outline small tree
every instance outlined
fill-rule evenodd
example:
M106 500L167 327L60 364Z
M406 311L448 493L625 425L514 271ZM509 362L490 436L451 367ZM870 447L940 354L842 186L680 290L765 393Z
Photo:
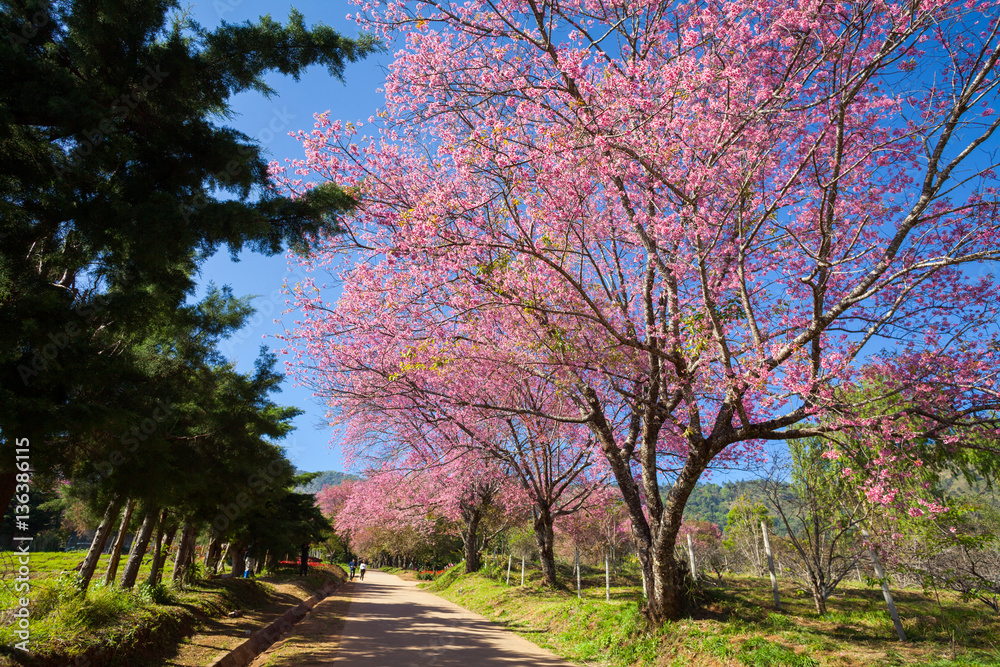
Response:
M859 532L866 517L866 505L858 496L855 482L851 477L852 470L836 459L825 456L828 448L819 439L807 439L790 443L790 467L778 459L769 477L764 481L763 488L767 501L787 533L786 539L792 547L790 569L807 584L812 594L817 613L826 613L826 601L843 578L854 569L861 553ZM778 471L790 469L790 482L786 482Z
M561 517L556 525L558 531L566 536L575 548L594 562L600 562L606 555L610 563L617 563L630 538L626 508L614 488L606 485L595 485L591 491L586 505L575 513Z
M772 522L767 508L762 502L751 500L745 495L741 495L731 506L726 519L723 547L749 568L752 573L759 576L764 574L765 552L763 540L760 530L760 522L765 521L769 526Z
M917 532L925 551L910 563L903 566L924 576L925 581L958 592L966 600L977 600L1000 615L1000 509L974 500L952 504L948 513L919 523Z

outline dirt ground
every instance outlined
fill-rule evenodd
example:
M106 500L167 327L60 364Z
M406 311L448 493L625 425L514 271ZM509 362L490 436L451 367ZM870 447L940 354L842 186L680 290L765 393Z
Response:
M338 651L345 620L349 612L354 585L350 583L344 583L332 594L318 604L307 617L295 626L287 637L277 642L268 650L251 663L251 667L315 667L332 663Z
M276 591L267 605L251 610L244 610L243 615L237 618L220 617L204 621L196 634L185 639L179 644L146 663L150 666L157 665L172 667L204 667L241 644L255 631L275 620L291 608L314 593L304 582L296 580L276 581L261 576L260 580L270 584Z

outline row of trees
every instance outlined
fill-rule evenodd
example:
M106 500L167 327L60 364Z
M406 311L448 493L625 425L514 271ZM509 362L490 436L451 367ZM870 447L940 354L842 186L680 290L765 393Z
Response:
M323 291L323 277L290 290L303 320L288 336L293 371L330 399L331 408L356 429L357 448L414 449L430 438L440 456L468 450L492 460L544 461L557 481L578 465L611 477L629 516L632 541L650 591L646 612L654 624L679 617L687 604L683 562L674 554L687 500L702 474L714 465L758 464L764 445L821 436L829 453L854 458L850 484L886 512L937 514L943 509L917 481L928 467L997 470L998 284L992 269L999 256L994 142L1000 56L1000 7L996 1L725 2L404 1L362 4L357 21L398 46L371 135L321 114L313 132L300 134L307 156L275 176L288 192L308 197L310 179L343 184L357 200L346 235L319 235L306 262L344 284L338 298ZM530 485L544 544L546 493Z
M845 579L855 577L877 585L878 578L870 560L873 553L897 585L923 585L925 589L952 589L995 610L1000 590L1000 544L997 540L997 508L971 494L951 498L952 510L933 517L888 517L849 482L845 460L828 457L820 441L808 440L792 445L790 463L773 466L768 477L744 481L740 486L746 493L730 502L723 531L714 522L685 518L680 530L676 554L698 579L715 576L720 583L732 572L764 577L774 562L780 578L792 578L811 594L818 614L825 614L827 601ZM507 564L507 555L539 562L544 582L549 583L544 562L546 555L533 538L531 503L512 476L469 474L469 467L449 467L436 461L404 470L382 470L361 481L323 488L318 502L349 547L371 561L421 567L438 566L464 558L467 573L481 569L484 563L480 553L504 554L500 560L491 560L490 572ZM589 490L587 503L577 511L559 516L554 526L555 553L566 563L578 559L599 566L609 563L616 571L636 552L624 506L613 486L597 485ZM486 485L491 489L488 495L476 495Z
M331 186L294 201L271 190L259 141L219 123L229 113L231 96L248 90L271 94L264 77L272 71L294 76L319 63L339 78L346 63L372 51L374 43L348 40L322 25L310 29L296 12L285 25L269 19L207 30L192 22L177 2L95 3L9 0L0 3L0 80L0 386L0 506L5 512L15 489L14 440L28 439L35 474L71 480L82 494L87 486L110 507L154 494L126 486L171 486L178 497L196 478L206 487L208 478L231 462L248 461L243 470L265 469L279 455L249 441L281 432L293 412L261 403L278 382L269 359L262 358L255 374L239 375L215 352L211 342L236 330L247 320L248 305L217 289L195 307L190 305L200 264L220 247L274 254L317 233L337 230L337 215L350 206L350 198ZM151 496L144 517L171 500ZM207 457L215 461L210 467L193 468Z
M111 444L119 445L103 460L94 461L59 482L64 497L96 509L101 520L79 572L80 589L87 589L111 534L118 529L104 581L114 583L125 535L135 528L130 557L117 583L131 589L148 548L154 553L149 581L154 584L160 579L160 569L172 544L177 544L173 580L182 584L191 574L196 536L204 530L208 543L207 567L214 570L222 542L229 542L235 570L242 565L244 548L254 543L258 559L269 550L276 555L295 550L300 543L319 540L330 530L310 495L292 491L305 480L298 476L278 443L291 431L291 419L301 411L276 404L271 398L284 378L274 370L275 357L262 353L252 373L241 373L218 355L218 338L239 329L252 311L222 290L215 290L200 304L179 309L199 326L187 329L172 328L163 338L145 342L156 382L133 387L137 406L155 405L150 417L131 430L104 434L118 437ZM55 474L35 474L36 485L55 478ZM79 445L86 447L92 441L82 438ZM92 450L100 452L99 441Z
M154 553L151 583L158 581L166 552L177 544L174 579L181 582L191 573L196 535L206 530L209 569L221 557L221 542L229 542L234 565L241 565L244 547L281 554L320 537L327 524L308 495L291 491L299 481L279 445L299 411L271 400L282 380L273 356L262 351L252 372L242 373L219 352L219 341L246 325L252 313L248 300L235 298L227 288L213 288L195 303L195 283L202 261L224 246L233 255L248 249L270 255L309 243L310 236L338 231L338 216L352 205L349 197L331 185L294 200L272 190L260 141L224 125L233 95L249 91L272 94L264 78L274 72L297 77L310 65L321 65L339 79L346 64L378 48L373 40L348 40L324 25L309 27L297 11L283 24L269 18L207 30L193 22L178 2L4 0L0 5L0 282L0 508L6 510L15 490L14 442L29 442L34 489L59 486L64 494L88 505L101 521L80 573L80 588L87 589L109 536L118 528L105 581L115 581L125 534L136 532L119 584L131 589L147 547Z
M420 468L375 470L363 480L322 488L316 502L352 551L391 562L438 565L463 560L466 573L481 570L484 553L515 550L522 556L530 556L540 564L544 583L559 586L555 563L557 544L571 543L587 555L602 558L608 554L617 564L629 552L625 516L609 487L592 485L589 489L573 489L574 499L587 497L571 511L560 511L544 535L539 536L538 505L514 474L486 463L473 467L468 457L454 462L431 462Z

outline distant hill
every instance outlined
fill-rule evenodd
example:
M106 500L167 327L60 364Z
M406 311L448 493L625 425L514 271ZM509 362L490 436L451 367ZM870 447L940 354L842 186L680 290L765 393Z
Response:
M308 484L294 489L298 492L303 493L317 494L324 486L337 486L345 481L362 479L358 476L337 471L322 471L318 477ZM296 471L300 474L306 471Z
M685 507L684 518L690 520L703 520L718 524L721 530L725 528L726 518L730 505L743 494L752 501L764 499L759 489L760 482L755 480L726 482L721 484L699 482L692 492ZM941 486L946 496L954 498L976 497L979 501L1000 508L1000 490L986 488L985 484L971 485L963 477L943 474L941 478Z
M697 484L689 497L684 510L684 518L690 520L697 520L708 521L716 524L723 530L725 526L726 517L733 502L744 495L753 500L762 499L759 489L759 482L754 479L744 481L731 481L720 484L701 482Z

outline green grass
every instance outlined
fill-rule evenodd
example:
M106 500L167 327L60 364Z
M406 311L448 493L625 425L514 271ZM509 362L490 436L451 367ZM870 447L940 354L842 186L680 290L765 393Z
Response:
M752 637L742 643L739 649L735 654L737 661L749 667L814 667L818 665L818 661L806 655L798 654L792 649L761 637Z
M584 599L576 598L575 579L560 571L571 590L552 590L539 587L540 575L529 570L525 588L520 587L519 563L511 570L511 586L505 585L507 560L484 568L494 579L478 574L464 575L460 567L453 568L425 587L506 627L572 661L607 667L639 665L683 665L739 667L796 667L898 665L933 665L937 667L1000 666L1000 620L986 608L960 601L957 596L941 593L939 601L916 590L893 591L910 641L901 645L886 611L880 589L849 582L828 603L828 614L817 616L811 597L791 582L781 581L782 611L774 611L769 580L752 577L728 576L721 585L712 581L700 590L700 606L689 616L654 630L647 626L640 610L642 590L626 577L614 578L610 603L604 600L604 570L584 568ZM956 657L951 660L951 635L955 631Z
M85 596L77 592L73 575L41 579L32 592L30 649L36 657L71 661L99 650L121 656L141 654L176 641L195 626L200 617L221 615L235 608L251 608L267 601L272 590L267 584L251 580L233 579L200 582L183 591L172 591L161 586L152 589L142 585L131 591L93 584ZM18 641L11 626L5 624L0 627L0 652L10 655L14 643ZM5 658L0 654L0 664L5 664Z
M174 590L161 585L151 588L142 583L149 572L148 561L140 571L139 583L132 592L103 586L103 561L86 595L80 594L75 587L76 573L72 568L83 559L83 553L32 553L31 557L30 600L30 647L35 659L63 664L100 651L118 664L132 664L135 658L176 642L205 617L216 618L235 609L253 609L268 603L275 590L269 584L251 579L217 579L196 582L183 590ZM15 589L16 569L0 569L4 576L0 584L0 665L12 665L13 645L19 640L10 624L19 593ZM316 590L331 576L330 572L312 568L307 577L299 577L290 569L278 571L275 580L295 580L304 590Z
M654 664L661 641L661 633L648 631L637 601L633 599L616 599L609 603L592 599L579 600L574 593L563 591L546 591L534 586L519 587L521 573L511 574L512 585L508 587L501 581L490 579L477 574L464 576L462 566L456 566L437 578L427 588L478 613L485 615L532 641L555 652L572 661L591 663L596 660L607 661L617 665Z

